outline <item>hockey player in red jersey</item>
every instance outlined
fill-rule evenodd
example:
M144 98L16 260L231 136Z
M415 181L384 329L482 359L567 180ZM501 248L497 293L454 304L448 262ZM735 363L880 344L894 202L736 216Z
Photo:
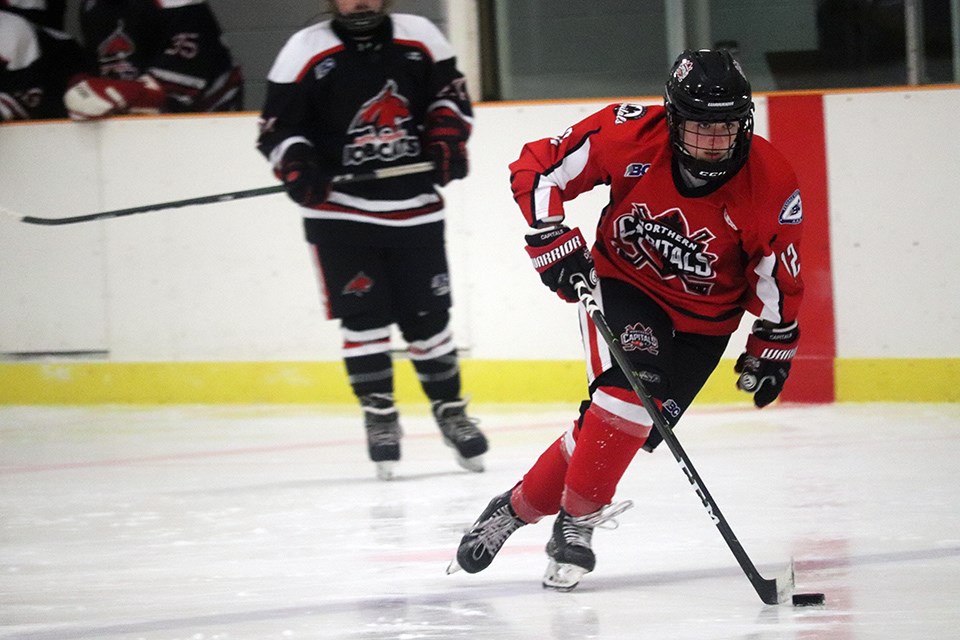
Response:
M331 0L333 18L295 33L281 50L270 72L258 146L303 213L306 239L312 248L328 318L340 319L348 381L362 408L370 457L381 479L391 479L401 455L401 428L394 400L391 325L399 328L424 393L429 400L444 442L452 448L461 467L480 472L488 442L466 410L455 343L449 326L451 298L444 239L444 200L435 187L466 176L468 167L466 144L472 127L472 108L463 75L457 68L453 49L433 23L414 15L388 13L385 0ZM332 175L395 167L426 160L436 163L433 172L330 187Z
M240 69L234 65L230 51L222 42L220 27L206 0L84 0L80 10L80 23L85 46L95 60L95 69L74 78L63 98L71 118L86 120L131 113L235 111L241 109L243 81Z
M586 278L613 332L669 424L676 425L718 363L745 310L756 317L744 351L736 363L737 387L751 392L758 408L775 401L787 379L799 336L797 315L804 287L800 276L801 198L792 166L764 139L754 134L751 87L734 58L725 50L685 51L678 57L666 83L664 106L611 104L571 127L559 137L530 142L510 166L513 194L529 226L526 249L543 282L567 302L578 300L570 278L578 274ZM573 426L552 444L510 491L495 497L462 539L450 571L461 568L473 574L486 568L509 536L520 527L557 513L547 549L548 563L543 586L567 591L596 566L591 540L594 528L620 514L630 503L612 504L617 484L640 448L651 452L661 441L652 421L583 309L580 313L590 395ZM594 247L588 251L579 230L565 226L564 203L600 184L610 186L609 204L601 211Z

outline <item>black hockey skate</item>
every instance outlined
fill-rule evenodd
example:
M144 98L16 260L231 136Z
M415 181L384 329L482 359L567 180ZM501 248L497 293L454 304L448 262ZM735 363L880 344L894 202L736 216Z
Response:
M467 401L460 399L446 401L436 401L432 402L433 413L446 444L455 450L458 464L465 469L481 473L484 469L482 456L488 449L487 439L477 426L478 421L467 416L465 409Z
M398 413L394 405L392 394L372 394L361 397L361 405L363 409L369 457L377 466L377 477L382 480L389 480L393 478L396 464L400 459L400 441L402 434L398 418Z
M570 591L576 587L583 575L594 570L596 562L595 555L591 547L593 529L608 522L612 530L618 526L615 518L633 506L632 500L620 503L608 505L593 513L578 517L572 516L562 509L555 520L552 535L546 547L549 563L543 579L543 587L561 591Z
M470 573L477 573L488 567L510 535L526 523L518 517L510 503L511 490L494 497L470 529L461 539L456 557L447 568L448 575L460 569Z

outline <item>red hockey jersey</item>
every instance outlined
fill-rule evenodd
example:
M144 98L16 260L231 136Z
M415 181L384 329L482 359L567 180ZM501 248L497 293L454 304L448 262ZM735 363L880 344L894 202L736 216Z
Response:
M510 166L513 195L531 227L564 221L564 203L601 184L610 186L610 199L599 218L593 254L599 276L624 280L654 297L670 315L677 330L712 335L729 334L736 329L745 310L762 319L778 323L796 320L803 291L800 264L802 205L796 175L786 159L763 138L754 134L748 162L736 175L714 191L686 187L673 160L664 107L614 103L569 128L562 136L529 142Z

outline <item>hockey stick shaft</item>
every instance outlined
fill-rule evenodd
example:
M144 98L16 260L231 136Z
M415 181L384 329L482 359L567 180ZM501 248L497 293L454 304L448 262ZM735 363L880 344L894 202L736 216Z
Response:
M580 302L606 343L613 357L626 376L634 391L649 414L658 432L680 466L728 546L762 601L766 604L778 604L785 597L784 593L792 588L792 584L778 584L778 580L762 577L742 546L675 435L658 408L653 398L634 369L604 317L584 278L577 273L572 280Z
M152 204L116 210L61 218L47 218L21 215L0 206L0 213L13 217L24 223L49 226L56 226L108 219L173 208L226 202L283 192L286 187L282 185L271 186L174 201ZM421 162L379 169L362 173L351 173L334 176L330 183L334 185L348 184L383 179L432 171L435 165L431 162Z

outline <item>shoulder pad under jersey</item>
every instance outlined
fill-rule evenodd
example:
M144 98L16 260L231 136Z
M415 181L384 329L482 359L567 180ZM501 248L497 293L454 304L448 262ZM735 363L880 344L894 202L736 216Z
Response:
M28 67L39 59L41 52L37 36L32 24L24 18L18 15L0 10L0 59L4 60L9 71L16 71Z
M343 46L342 42L332 29L330 20L307 27L297 32L288 40L278 55L268 75L268 80L275 83L291 83L296 82L307 68L324 53Z
M390 14L393 25L393 36L395 41L408 41L418 43L426 50L435 62L452 58L456 54L446 38L432 22L424 17L408 14Z

